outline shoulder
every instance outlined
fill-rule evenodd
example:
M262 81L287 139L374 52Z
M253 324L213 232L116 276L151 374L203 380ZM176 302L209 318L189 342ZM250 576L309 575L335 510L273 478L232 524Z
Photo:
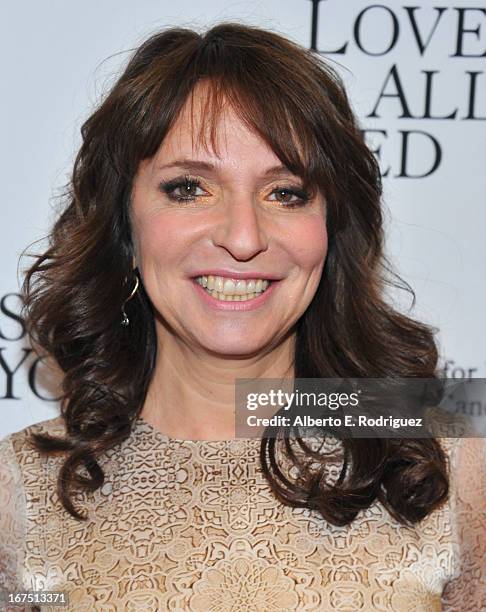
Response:
M458 489L463 490L465 486L470 486L477 490L480 485L484 484L486 463L486 438L482 437L470 437L452 438L437 438L447 457L449 473L453 485ZM476 482L476 486L473 487L472 478Z
M12 433L0 439L0 444L6 440L10 440L13 445L22 447L26 445L32 433L41 433L56 436L65 434L65 424L62 416L57 416L57 417L41 421L30 425L18 431Z
M40 451L33 446L32 434L45 434L56 437L65 435L65 428L64 419L60 416L56 417L32 424L18 431L12 433L0 439L0 453L1 461L0 465L6 466L7 465L11 466L12 471L16 467L21 468L28 466L44 462L44 457Z
M478 510L485 511L486 507L486 438L480 437L467 437L457 439L450 443L448 455L449 463L450 489L452 503L463 511L467 508L472 512Z
M454 612L461 610L483 610L486 600L486 439L480 437L458 438L452 446L450 457L450 500L452 535L455 554L455 568L454 577L447 586L443 595L443 610Z
M447 461L447 465L449 476L451 476L451 471L453 470L457 458L458 450L463 439L462 438L442 437L435 438L439 444L444 452Z
M480 437L464 437L462 438L439 438L438 440L446 455L449 480L449 503L454 513L468 511L472 513L478 510L486 510L486 438Z

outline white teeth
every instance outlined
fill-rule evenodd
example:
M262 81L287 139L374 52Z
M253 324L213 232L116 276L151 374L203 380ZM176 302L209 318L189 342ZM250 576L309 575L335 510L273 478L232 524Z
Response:
M236 286L234 281L230 279L226 279L224 282L223 288L223 292L227 295L234 295Z
M236 286L235 291L237 295L244 295L246 292L246 281L242 280L238 280L236 284Z
M210 295L215 298L224 301L242 301L252 299L260 294L267 289L270 283L268 280L258 279L249 279L245 280L239 279L234 279L218 276L209 275L207 276L201 276L196 278L196 282L206 289Z

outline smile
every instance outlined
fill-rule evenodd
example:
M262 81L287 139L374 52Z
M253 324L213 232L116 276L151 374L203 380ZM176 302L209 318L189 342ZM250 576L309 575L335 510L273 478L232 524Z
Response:
M204 288L206 292L214 298L223 301L245 301L253 299L265 292L270 285L272 281L261 279L234 279L213 275L196 277L196 282Z

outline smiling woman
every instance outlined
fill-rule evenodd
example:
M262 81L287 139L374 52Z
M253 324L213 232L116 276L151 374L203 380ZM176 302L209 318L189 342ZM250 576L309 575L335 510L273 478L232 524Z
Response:
M141 163L133 182L130 212L134 248L133 263L140 270L144 286L156 311L157 342L161 349L154 378L156 387L164 397L168 382L163 372L169 363L180 371L189 365L192 372L198 372L195 352L189 358L177 348L167 349L174 338L176 346L191 346L193 351L210 352L217 356L215 364L220 364L223 356L234 362L236 355L257 361L248 372L264 376L281 374L282 364L289 366L293 341L290 332L313 298L321 277L327 249L327 239L324 196L313 186L304 185L302 178L285 167L264 139L246 125L232 107L230 94L222 103L210 98L214 92L207 80L203 80L191 92L190 103L186 104L154 155ZM227 408L235 374L244 374L248 366L240 363L232 376L217 374L210 385L227 387L224 396L187 398L188 418L183 422L178 411L160 410L160 401L146 401L145 415L162 430L174 436L204 438L230 438L233 434L232 411ZM212 120L217 129L212 148L202 146L200 140L207 135L209 110L218 108L220 116ZM214 400L221 401L221 418L214 420ZM171 402L176 403L184 389L175 389ZM268 368L278 354L278 367Z
M436 378L437 355L432 329L394 310L383 297L394 276L384 256L380 174L376 160L366 146L340 80L322 58L275 33L234 23L222 23L201 34L185 28L167 28L140 45L108 96L82 127L83 142L75 163L64 210L55 223L48 247L24 273L25 320L37 350L55 360L63 372L61 415L15 433L0 441L0 585L10 593L32 590L65 592L69 610L398 610L480 610L486 596L483 566L486 483L477 476L486 458L484 439L411 439L316 439L235 438L235 381L242 378Z

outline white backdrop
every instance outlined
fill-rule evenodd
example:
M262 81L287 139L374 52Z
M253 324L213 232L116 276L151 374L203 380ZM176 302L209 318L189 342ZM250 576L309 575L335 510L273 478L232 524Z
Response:
M3 0L0 11L2 83L0 156L2 177L2 216L0 314L0 437L27 425L59 414L52 388L43 384L18 315L21 272L28 259L17 269L19 254L28 244L46 235L56 214L54 197L64 185L80 141L79 129L127 59L129 51L156 30L173 24L202 29L221 21L238 21L275 30L307 47L312 45L335 64L346 82L352 102L383 169L385 192L387 249L399 273L415 290L418 304L411 314L440 328L441 362L447 366L447 376L486 377L484 318L486 297L483 279L486 173L486 3L473 0L440 3L440 10L429 0L416 0L414 10L398 1L330 0L266 0L261 2L216 0L179 0L175 9L173 3L151 0L103 0L96 2ZM395 294L390 296L403 308L409 305L408 297ZM314 42L310 35L315 24Z

